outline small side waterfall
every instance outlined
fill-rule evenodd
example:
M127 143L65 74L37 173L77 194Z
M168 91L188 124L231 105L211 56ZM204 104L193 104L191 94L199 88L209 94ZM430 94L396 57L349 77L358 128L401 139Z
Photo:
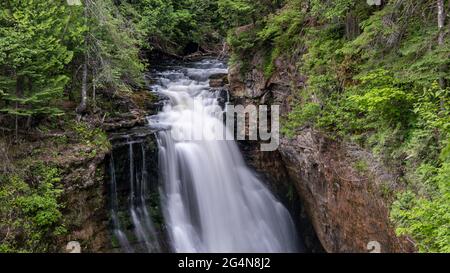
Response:
M122 224L118 216L119 206L118 208L118 203L117 184L115 172L114 158L115 157L111 156L110 161L110 167L109 165L110 173L110 203L111 217L113 228L113 232L120 244L124 251L128 252L132 252L132 248L129 241L126 236L123 230Z
M148 156L146 150L146 139L133 137L125 135L114 141L114 149L109 161L109 168L110 186L109 188L111 219L112 230L122 251L127 252L162 252L162 247L159 238L161 236L155 227L155 224L152 219L155 218L149 210L155 209L148 203L151 199L152 191L157 194L158 188L157 177L150 177L149 172ZM115 167L120 165L121 167L119 172ZM120 173L120 178L118 178L118 173Z

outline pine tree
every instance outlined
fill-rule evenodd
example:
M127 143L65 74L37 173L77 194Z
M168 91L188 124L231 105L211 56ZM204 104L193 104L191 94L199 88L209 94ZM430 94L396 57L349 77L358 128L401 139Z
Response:
M0 2L0 111L15 117L16 132L21 117L27 117L29 121L31 117L42 114L53 116L62 114L61 110L54 106L54 102L63 95L64 88L69 79L66 73L66 65L70 63L73 57L73 52L67 46L75 45L80 38L79 34L83 29L74 29L71 23L71 8L67 6L66 1L52 1L48 2L28 0L9 0Z
M139 85L142 81L142 74L144 66L139 57L140 46L142 37L136 25L132 20L125 17L128 12L133 12L133 7L126 3L120 3L116 5L113 0L101 0L99 1L85 0L85 16L87 16L87 25L88 29L85 53L88 57L88 63L89 69L92 75L92 83L93 87L118 89L127 89L129 85Z

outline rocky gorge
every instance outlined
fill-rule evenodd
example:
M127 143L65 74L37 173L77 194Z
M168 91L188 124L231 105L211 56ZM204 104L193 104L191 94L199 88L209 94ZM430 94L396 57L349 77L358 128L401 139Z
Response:
M240 147L248 163L256 169L268 183L269 187L282 199L292 213L306 248L310 252L369 252L373 251L388 252L405 252L414 251L414 244L410 239L397 237L389 220L387 205L389 201L383 195L383 187L395 181L395 177L369 153L354 145L333 139L311 128L302 128L293 139L283 135L279 149L273 152L260 152L258 143L249 141L240 141ZM210 79L211 87L229 91L231 101L236 104L281 104L282 114L289 111L289 101L292 97L291 91L292 75L287 71L278 72L267 82L256 64L251 73L242 76L239 67L231 66L229 74L214 74ZM83 242L85 252L112 251L118 246L111 239L111 227L105 207L110 207L108 186L111 180L111 175L105 174L102 181L88 185L94 194L74 196L70 199L72 204L79 209L75 214L80 215L80 210L89 212L84 219L84 224L67 239ZM116 130L112 129L109 140L115 143L127 143L130 139L141 138L149 145L156 145L151 131L135 129ZM158 181L156 149L147 151L151 157L152 181ZM109 170L110 156L103 155L96 161L98 170ZM165 227L159 223L158 240L164 244ZM121 199L125 198L130 189L122 182ZM89 200L97 200L97 209L91 209ZM295 80L301 85L301 76L295 75ZM160 201L153 201L153 206L158 207ZM128 151L122 151L118 155L126 155ZM365 162L360 167L354 162ZM116 153L122 144L115 146ZM281 63L279 67L290 67ZM158 106L153 105L148 109L153 109ZM128 158L121 162L129 162Z
M155 114L161 109L162 101L167 98L150 95L149 90L130 98L114 100L112 105L101 106L122 109L113 117L100 121L101 117L87 122L97 124L108 137L99 142L96 136L75 128L73 135L66 133L68 139L57 145L59 152L51 155L43 151L51 148L54 138L61 138L56 131L48 133L48 141L31 142L30 150L43 150L36 158L61 169L61 178L64 188L61 199L64 205L62 210L64 224L67 229L66 235L55 237L54 251L71 252L68 242L79 242L81 252L122 252L119 241L121 236L126 236L128 245L137 251L170 251L159 195L160 180L158 168L158 153L155 131L147 126L147 117ZM333 139L311 128L304 127L293 137L282 136L279 149L273 152L259 152L259 142L242 141L238 144L247 162L254 168L291 213L306 252L405 252L414 251L414 243L407 238L397 237L389 220L387 205L389 201L383 195L383 188L397 179L388 169L374 159L371 154L354 145ZM290 111L289 102L292 98L292 84L302 87L302 76L289 70L290 65L283 60L279 60L276 73L267 81L258 65L261 56L255 55L253 69L244 74L238 65L231 65L228 74L213 74L209 79L210 87L219 91L219 104L224 105L229 96L232 104L280 105L282 115ZM129 198L131 191L136 192L136 213L141 215L136 218L130 215ZM152 225L143 224L143 231L136 233L135 227L147 217L153 221ZM138 188L132 189L133 185L128 182L131 175ZM152 230L150 237L142 237L144 233L149 235L150 225ZM354 162L362 162L360 167ZM150 187L143 188L144 183Z

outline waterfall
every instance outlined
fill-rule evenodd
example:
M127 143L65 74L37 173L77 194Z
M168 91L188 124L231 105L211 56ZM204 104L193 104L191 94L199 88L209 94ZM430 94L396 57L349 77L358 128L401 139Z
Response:
M226 130L221 117L209 113L219 105L220 90L210 90L208 79L213 74L227 72L226 65L214 60L204 60L187 67L174 67L158 74L158 83L154 86L157 92L166 96L168 100L160 113L149 120L152 125L164 129L157 134L160 171L162 179L162 204L164 217L172 250L178 252L293 252L300 251L296 230L292 219L288 211L274 196L258 177L246 165L235 141L207 140L180 140L179 136L188 136L196 134L205 128Z
M119 142L114 144L114 150L109 161L110 190L109 188L110 200L111 220L113 233L123 251L128 252L161 252L161 247L158 238L158 234L153 223L147 202L150 193L149 189L150 179L148 175L148 166L144 140L140 139L133 139L126 135ZM128 161L128 171L122 171L120 184L117 179L115 164L115 160L121 164ZM115 155L120 156L121 160L115 159ZM120 195L118 188L121 184Z
M115 170L114 159L111 155L109 168L110 172L110 178L111 180L110 185L110 189L111 215L113 227L113 232L116 238L118 239L119 243L125 252L132 252L132 248L123 230L121 222L118 216L118 212L119 210L118 205L117 184Z

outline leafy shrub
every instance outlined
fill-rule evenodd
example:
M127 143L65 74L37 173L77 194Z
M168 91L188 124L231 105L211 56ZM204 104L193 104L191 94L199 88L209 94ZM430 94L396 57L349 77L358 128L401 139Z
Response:
M416 241L421 252L442 252L446 253L450 252L450 163L445 163L439 170L438 175L434 178L435 182L439 188L439 193L435 194L429 198L419 198L415 193L408 191L400 194L392 206L391 216L393 220L397 225L397 233L400 235L410 235Z
M397 85L394 78L388 74L386 70L381 69L372 72L360 78L361 84L356 87L361 90L361 95L353 95L349 98L358 108L362 112L367 115L367 118L371 120L379 120L381 117L386 123L394 126L398 123L406 125L408 120L411 116L412 112L412 108L413 94L403 89L401 86Z
M288 120L282 129L283 133L291 137L295 134L295 130L301 127L301 126L312 125L313 123L318 117L320 113L320 106L316 103L307 103L302 106L296 107L290 114L289 112Z
M99 128L91 128L88 123L80 122L75 122L71 124L72 130L76 133L78 140L85 144L94 148L103 149L109 149L110 143L107 136L105 132Z
M48 251L55 237L65 234L65 229L62 222L61 203L59 202L62 192L60 188L60 174L57 168L46 166L39 164L32 169L37 180L37 184L29 184L21 177L17 175L4 175L0 176L0 215L2 220L0 223L0 235L3 238L0 244L0 252L39 252Z

